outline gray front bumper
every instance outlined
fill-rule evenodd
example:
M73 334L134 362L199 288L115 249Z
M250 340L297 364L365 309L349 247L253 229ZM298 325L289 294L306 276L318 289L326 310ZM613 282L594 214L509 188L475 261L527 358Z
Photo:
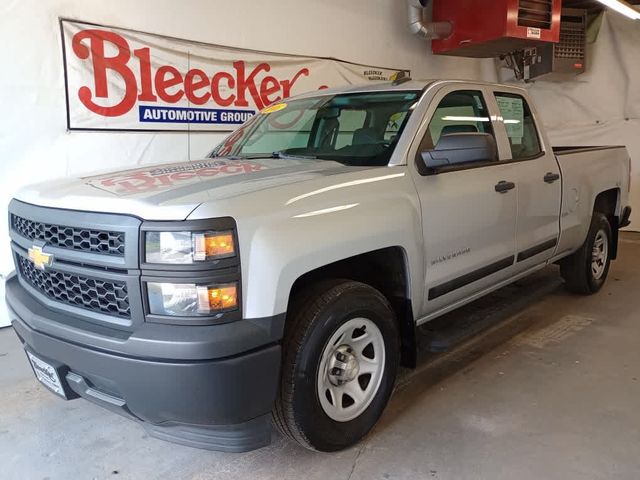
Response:
M77 394L104 407L142 422L152 436L196 447L227 451L246 451L266 445L270 438L269 416L277 389L279 374L281 347L275 340L281 330L282 318L276 318L257 323L247 320L209 327L150 325L147 331L126 336L108 336L112 332L81 330L75 318L58 318L60 314L45 307L30 296L14 276L6 283L6 296L13 327L25 346L46 361L65 367L67 385ZM219 338L230 340L223 344Z

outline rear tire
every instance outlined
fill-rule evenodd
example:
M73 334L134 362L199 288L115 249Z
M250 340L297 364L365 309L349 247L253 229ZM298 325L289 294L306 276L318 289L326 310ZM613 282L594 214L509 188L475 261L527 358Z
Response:
M302 294L303 301L295 302L285 332L281 384L273 411L274 425L286 436L309 449L328 452L341 450L355 444L369 432L382 413L392 392L399 363L400 341L394 313L386 298L372 287L358 282L342 280L323 281Z
M612 246L612 233L611 226L607 218L603 213L594 212L588 234L584 244L578 251L561 262L561 274L566 283L566 288L571 292L586 295L593 294L599 291L604 284L610 267Z

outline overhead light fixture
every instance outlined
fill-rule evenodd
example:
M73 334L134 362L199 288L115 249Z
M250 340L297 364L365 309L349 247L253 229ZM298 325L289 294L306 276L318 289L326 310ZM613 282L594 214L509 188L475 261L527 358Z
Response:
M633 8L625 2L618 0L597 0L602 4L632 19L636 20L640 19L640 11Z

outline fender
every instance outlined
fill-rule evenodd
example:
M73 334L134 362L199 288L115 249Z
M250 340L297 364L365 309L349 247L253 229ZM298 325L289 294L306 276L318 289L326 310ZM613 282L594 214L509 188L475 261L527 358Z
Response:
M421 312L424 295L421 280L424 276L424 262L421 211L414 185L405 167L386 167L361 170L345 169L345 173L259 192L201 206L189 218L213 218L219 216L232 216L237 220L242 272L243 316L247 319L268 317L286 312L291 290L296 280L307 273L329 264L361 254L389 247L401 247L406 254L409 271L410 296L414 312Z

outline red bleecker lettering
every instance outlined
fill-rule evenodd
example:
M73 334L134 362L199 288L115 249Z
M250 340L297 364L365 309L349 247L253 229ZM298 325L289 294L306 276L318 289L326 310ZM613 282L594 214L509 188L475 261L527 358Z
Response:
M155 69L151 61L153 53L150 47L139 48L131 52L127 39L116 33L104 30L88 29L76 33L72 40L73 53L80 59L92 62L93 76L93 85L83 85L78 90L78 98L87 109L94 113L108 117L122 116L132 110L137 101L150 102L179 103L185 96L192 105L204 105L211 103L221 107L248 107L252 102L258 110L290 96L297 81L310 75L309 68L301 68L291 79L281 80L276 75L267 75L273 68L267 63L260 63L250 69L243 60L233 62L234 71L219 71L212 76L200 69L193 69L183 74L173 65L162 65ZM117 87L108 84L112 81L120 77L125 84L122 94L119 81ZM109 106L101 106L96 99L108 99Z
M208 167L210 168L205 168L198 171L198 176L206 177L213 176L214 176L220 173L219 172L218 168L212 167Z
M154 176L153 178L154 178L158 181L161 186L169 186L172 184L170 179L169 175L162 175L158 176Z
M150 177L144 172L140 172L125 178L119 178L117 177L109 179L105 179L100 182L103 186L110 187L114 186L119 188L120 192L125 194L132 193L142 192L150 190L154 188L156 183L156 178Z
M150 49L146 47L134 51L134 55L139 59L140 67L140 74L141 80L140 84L141 90L137 100L144 101L148 101L153 102L157 101L157 97L154 95L153 90L151 70Z
M211 93L207 92L201 95L196 95L196 91L209 86L210 82L205 72L199 69L194 69L189 71L185 77L185 93L188 100L195 105L202 105L208 102L211 97Z
M80 87L78 91L78 97L85 107L95 113L103 116L110 117L123 115L133 108L136 101L137 90L136 79L132 71L126 66L131 56L129 45L124 38L113 32L94 29L87 29L75 34L72 40L72 49L76 56L83 60L91 57L93 68L95 93L87 86ZM102 98L108 98L108 88L107 73L108 69L114 72L124 79L125 86L124 95L118 104L111 106L101 106L93 101L93 97ZM117 54L113 57L105 57L105 46L107 42L116 48ZM88 40L90 47L86 46L83 41Z
M172 94L167 92L167 89L180 84L183 82L182 76L176 68L171 66L163 66L157 69L155 77L155 85L158 96L164 101L168 103L177 103L184 96L184 90L180 89Z
M234 89L236 84L234 77L230 73L224 72L218 72L212 77L211 86L211 91L214 102L220 106L225 107L232 105L236 98L236 96L232 94L227 97L223 97L220 93L220 84L223 79L226 79L227 83L229 89Z
M171 175L170 177L172 181L178 181L187 180L192 178L197 174L193 172L179 172Z
M277 93L279 93L281 88L280 84L276 78L272 76L267 76L261 81L260 86L260 94L262 102L266 106L281 100L282 97L279 95L273 98L269 98L270 95Z
M233 65L237 73L237 98L235 104L237 106L247 107L249 104L246 99L246 91L248 90L259 111L265 107L265 105L261 98L256 84L255 77L262 71L269 72L271 68L267 63L261 63L254 68L248 76L245 75L245 61L235 61Z
M305 76L309 76L310 73L308 68L303 68L297 72L295 76L290 80L285 80L281 82L282 87L283 91L283 97L286 98L291 96L291 91L294 85L299 79L300 77Z
M240 165L224 165L219 168L219 169L221 173L225 174L229 174L242 173L243 167Z
M245 173L249 173L262 170L267 167L259 164L242 164L243 169Z

